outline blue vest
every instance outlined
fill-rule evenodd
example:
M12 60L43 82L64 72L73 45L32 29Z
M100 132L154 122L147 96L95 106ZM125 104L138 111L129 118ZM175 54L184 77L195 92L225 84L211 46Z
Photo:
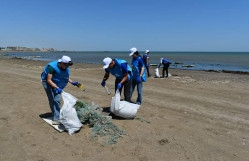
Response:
M131 73L132 75L131 71L132 71L130 67L127 62L124 60L119 59L115 59L115 64L113 68L112 69L108 69L108 70L111 74L117 78L122 80L124 78L124 74L122 72L121 64L124 63L126 63L127 65L128 75L128 79L125 81L129 81L131 78Z
M48 66L49 65L53 67L56 72L57 73L53 74L52 80L56 85L57 86L62 89L65 88L69 80L69 73L70 75L69 67L64 71L65 70L61 70L58 66L57 67L58 61L53 61L55 62L50 62L44 69L44 71L41 76L42 79L45 80L47 79L47 74L48 74L46 70Z
M163 59L162 62L163 63L172 63L167 59Z
M141 60L141 58L139 55L135 60L133 57L132 62L132 69L133 79L134 79L136 80L139 76L140 78L141 67L139 65L139 60ZM145 65L143 64L144 71L142 75L142 79L145 83L146 81L146 74Z
M146 65L146 60L148 56L149 55L145 54L143 56L143 61Z

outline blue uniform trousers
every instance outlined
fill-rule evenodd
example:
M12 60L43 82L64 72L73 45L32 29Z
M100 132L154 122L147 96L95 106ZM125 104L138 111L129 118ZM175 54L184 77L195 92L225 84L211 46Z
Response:
M131 93L130 94L132 98L132 95L136 86L137 86L138 96L136 102L137 104L141 105L142 101L142 86L143 88L142 82L138 83L135 79L132 79L131 92L130 90Z
M53 115L53 120L55 121L59 119L60 110L61 94L59 93L55 93L55 92L54 88L50 85L48 84L46 80L42 80L42 84L47 95L49 103L49 105Z

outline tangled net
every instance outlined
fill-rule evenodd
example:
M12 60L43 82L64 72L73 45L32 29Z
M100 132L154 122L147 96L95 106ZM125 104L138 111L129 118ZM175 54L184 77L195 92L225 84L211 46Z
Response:
M126 133L111 121L112 117L107 114L102 112L102 108L99 108L99 106L93 102L92 102L91 106L85 102L81 100L82 101L77 101L75 105L74 106L76 110L79 120L84 124L89 124L90 127L92 127L92 133L91 138L96 138L94 139L100 138L102 141L103 145L109 145L117 143L119 137L126 134Z

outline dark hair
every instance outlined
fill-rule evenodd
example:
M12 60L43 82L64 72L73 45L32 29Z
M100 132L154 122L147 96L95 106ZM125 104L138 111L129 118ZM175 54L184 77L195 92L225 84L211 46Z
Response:
M71 61L67 62L69 63L60 62L58 63L62 63L66 65L71 66L73 65L73 62Z
M72 66L73 64L72 60L71 62L70 60L68 63L69 66Z
M141 56L137 50L135 53L134 51L134 54L140 57L141 57Z

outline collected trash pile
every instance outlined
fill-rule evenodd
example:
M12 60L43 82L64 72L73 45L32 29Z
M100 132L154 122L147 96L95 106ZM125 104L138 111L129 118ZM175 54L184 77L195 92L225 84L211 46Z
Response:
M94 102L90 105L85 102L81 100L82 101L77 101L74 107L76 109L77 115L82 124L89 124L90 127L92 127L92 135L91 137L95 139L101 139L103 144L105 145L109 145L117 143L119 137L126 134L125 133L125 132L116 125L112 123L111 119L113 118L107 114L102 112L102 108L101 108L96 104Z
M92 138L101 140L104 145L109 145L117 143L119 137L126 134L123 130L113 123L112 122L112 117L108 113L104 113L102 108L99 108L99 106L93 102L91 105L82 100L80 102L77 98L66 92L62 92L62 96L64 103L61 109L60 114L60 121L71 136L75 132L79 131L83 124L88 124L92 129ZM125 101L120 101L120 93L117 89L115 96L112 98L110 110L114 115L127 119L135 118L137 112L140 106L136 104Z

